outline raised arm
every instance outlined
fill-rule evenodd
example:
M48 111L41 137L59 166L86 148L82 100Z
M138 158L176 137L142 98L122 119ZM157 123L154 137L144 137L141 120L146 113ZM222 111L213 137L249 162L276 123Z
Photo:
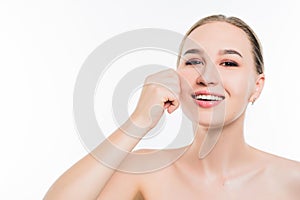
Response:
M111 177L115 174L114 179L118 179L123 182L122 187L116 186L117 193L123 193L122 199L132 199L138 191L138 182L132 177L130 181L123 178L129 175L116 172L116 170L126 157L134 148L145 134L155 126L161 117L165 108L170 114L179 107L179 102L176 94L179 94L179 80L175 71L171 70L166 70L150 76L146 80L136 109L128 121L119 128L107 139L89 154L79 161L67 171L54 183L45 196L44 200L84 200L105 199L115 199L115 193L107 194L102 198L100 194L108 183ZM107 167L97 159L107 161L111 167ZM116 147L123 150L124 151L116 151ZM109 187L115 187L110 185Z

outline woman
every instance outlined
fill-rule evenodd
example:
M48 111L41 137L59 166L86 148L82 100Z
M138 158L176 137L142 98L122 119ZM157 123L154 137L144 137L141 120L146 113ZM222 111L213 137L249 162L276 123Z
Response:
M130 153L145 134L155 127L165 110L172 114L181 103L184 112L193 122L195 133L195 137L193 142L180 158L160 170L142 174L136 174L119 172L100 163L89 154L71 168L57 180L47 193L45 199L106 199L112 200L142 198L149 200L172 199L293 199L300 199L300 166L298 162L292 161L263 152L247 145L244 140L243 133L245 113L248 104L258 99L263 88L265 79L263 71L263 59L259 42L252 30L241 20L233 17L227 18L221 15L206 17L199 21L188 31L181 47L177 71L168 70L152 75L146 79L138 104L130 119L109 137L109 141L126 151ZM125 154L113 153L110 145L105 141L95 149L94 153L103 157L108 155L116 168L129 162ZM217 134L218 142L210 141L203 147L203 141L208 139ZM188 44L187 38L198 43L199 47ZM179 149L165 151L171 155ZM143 150L141 154L151 150Z

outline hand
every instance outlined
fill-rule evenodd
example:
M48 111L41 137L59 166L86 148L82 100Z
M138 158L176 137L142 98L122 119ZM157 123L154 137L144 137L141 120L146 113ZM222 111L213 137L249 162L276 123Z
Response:
M165 109L170 113L174 112L179 106L180 85L180 81L178 76L176 72L172 69L168 69L151 75L146 78L141 94L141 95L136 108L131 117L134 123L140 126L144 127L153 128L157 124L163 113Z

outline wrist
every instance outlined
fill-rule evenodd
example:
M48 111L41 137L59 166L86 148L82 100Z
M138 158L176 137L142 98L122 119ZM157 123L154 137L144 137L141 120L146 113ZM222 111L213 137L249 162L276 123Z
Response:
M152 128L150 125L151 125L150 120L148 120L142 117L134 115L132 115L120 128L124 133L128 135L133 137L140 138L147 134Z

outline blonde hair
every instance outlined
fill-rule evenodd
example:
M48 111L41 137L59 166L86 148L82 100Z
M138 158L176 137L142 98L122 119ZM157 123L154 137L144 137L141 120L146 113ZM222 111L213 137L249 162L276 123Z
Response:
M193 25L188 31L185 35L180 46L180 50L177 62L177 66L179 65L180 59L182 52L183 45L187 38L191 33L193 31L197 28L205 24L207 24L213 22L225 22L235 26L239 28L244 31L247 35L252 47L252 51L254 58L255 63L256 71L258 74L262 74L264 71L264 64L262 52L262 48L260 42L258 38L254 32L245 22L240 19L236 17L227 17L223 15L211 15L200 20Z

